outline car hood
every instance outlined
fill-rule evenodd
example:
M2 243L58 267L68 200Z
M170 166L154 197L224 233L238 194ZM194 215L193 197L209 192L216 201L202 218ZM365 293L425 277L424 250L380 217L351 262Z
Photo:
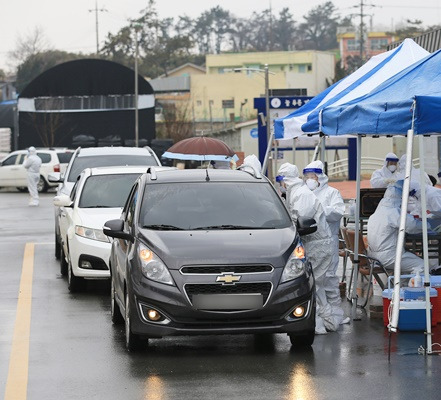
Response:
M77 215L82 225L91 228L98 229L102 229L105 222L109 220L116 219L120 217L123 208L89 208L77 209Z
M270 264L276 267L283 267L292 251L296 240L296 231L294 227L280 229L256 230L220 230L198 231L157 231L144 229L140 229L141 240L155 252L165 263L171 269L178 269L184 265L205 265L246 264L254 263L265 264Z

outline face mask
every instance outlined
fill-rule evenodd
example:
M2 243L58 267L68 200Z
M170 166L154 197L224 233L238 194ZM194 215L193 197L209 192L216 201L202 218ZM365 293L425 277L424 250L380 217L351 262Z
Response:
M316 180L312 179L307 179L306 182L307 187L312 191L314 191L318 186L318 182Z
M397 168L396 165L390 165L387 167L389 171L393 173L394 172L395 172Z

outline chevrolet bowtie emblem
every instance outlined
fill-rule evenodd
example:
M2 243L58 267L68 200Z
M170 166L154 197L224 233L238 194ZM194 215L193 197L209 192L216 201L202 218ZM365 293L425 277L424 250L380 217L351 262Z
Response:
M216 280L216 282L221 282L224 284L229 284L234 283L240 281L241 277L241 276L229 274L223 274L219 276L218 276Z

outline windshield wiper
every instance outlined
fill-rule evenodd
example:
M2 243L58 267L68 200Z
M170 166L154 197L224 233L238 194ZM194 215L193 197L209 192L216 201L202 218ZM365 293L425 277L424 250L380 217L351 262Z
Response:
M161 230L184 230L181 228L173 225L161 224L154 224L152 225L145 225L142 227L146 229Z
M231 225L225 224L227 225L219 225L205 226L193 228L193 230L209 230L213 229L213 230L217 229L224 230L239 230L260 229L274 229L274 227L266 227L246 226L235 225L229 224Z
M114 207L103 205L95 205L91 206L81 207L82 208L116 208Z

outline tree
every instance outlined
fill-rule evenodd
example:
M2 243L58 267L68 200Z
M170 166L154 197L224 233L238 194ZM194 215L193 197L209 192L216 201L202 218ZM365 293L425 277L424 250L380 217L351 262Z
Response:
M15 49L9 52L9 57L15 67L23 63L32 56L50 49L50 46L44 34L43 28L37 26L34 29L23 36L18 36Z
M35 78L43 72L61 63L84 57L84 55L80 54L68 53L63 51L53 50L48 50L48 51L37 53L30 56L22 63L17 67L16 86L17 90L19 93Z
M314 8L305 16L304 15L305 22L300 25L299 32L301 39L301 45L303 49L328 50L336 48L337 44L336 36L339 17L335 15L336 9L332 2L329 1Z
M275 20L274 29L274 34L275 42L279 50L286 51L293 50L295 46L295 38L296 28L294 19L288 8L285 8L280 11L279 18Z
M0 81L4 81L6 77L6 73L1 69L0 70Z

